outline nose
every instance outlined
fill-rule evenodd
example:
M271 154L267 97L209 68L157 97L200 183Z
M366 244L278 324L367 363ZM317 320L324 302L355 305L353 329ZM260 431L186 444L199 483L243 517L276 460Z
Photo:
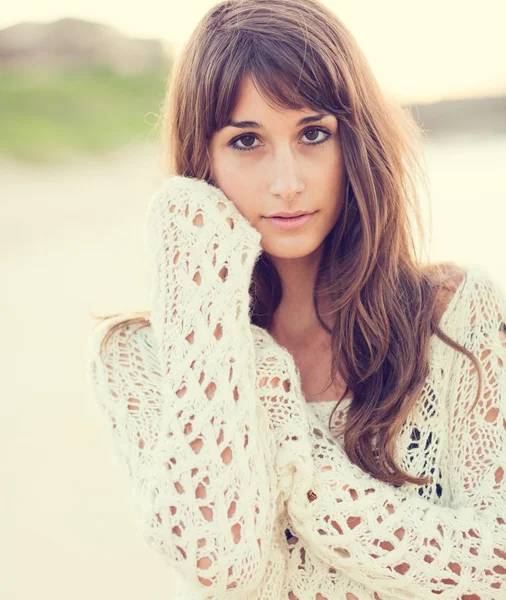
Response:
M273 169L274 173L270 188L270 192L274 195L280 197L283 201L291 202L299 193L303 191L304 187L303 181L299 175L299 169L295 158L292 151L288 148L278 152L274 160Z

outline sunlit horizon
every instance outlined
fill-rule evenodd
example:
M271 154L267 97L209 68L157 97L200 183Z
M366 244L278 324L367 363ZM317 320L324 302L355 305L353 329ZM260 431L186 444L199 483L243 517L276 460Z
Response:
M385 0L381 3L350 1L324 0L324 4L334 10L354 35L370 63L373 71L383 89L405 103L423 103L449 99L506 95L506 75L501 57L506 56L506 39L502 33L502 25L506 20L506 8L497 0L483 0L480 4L480 11L465 9L461 2L450 0L442 3L437 0L427 0L423 3L407 3L403 0ZM89 0L81 6L72 8L62 0L47 0L42 5L32 2L4 7L0 16L0 30L23 21L46 23L69 17L93 21L112 26L130 37L157 38L179 52L198 22L210 8L219 2L215 0L190 0L176 9L164 8L151 0L147 0L140 5L123 6L121 12L101 0Z

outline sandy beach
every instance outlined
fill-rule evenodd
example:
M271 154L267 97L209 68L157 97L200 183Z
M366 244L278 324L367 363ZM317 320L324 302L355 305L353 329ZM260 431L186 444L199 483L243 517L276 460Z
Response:
M2 203L0 257L4 282L1 357L6 385L1 417L3 431L2 524L2 572L0 592L1 598L50 600L171 599L175 575L144 542L137 531L127 480L112 458L110 435L88 386L85 373L87 340L94 322L90 314L146 309L147 303L143 266L143 240L142 221L148 200L161 179L156 167L158 147L131 145L106 158L78 160L63 167L33 167L1 159L0 168Z

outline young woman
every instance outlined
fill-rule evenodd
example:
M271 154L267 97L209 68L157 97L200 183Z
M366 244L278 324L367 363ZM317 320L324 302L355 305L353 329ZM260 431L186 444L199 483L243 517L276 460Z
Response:
M118 459L128 467L143 537L188 584L181 597L313 600L424 598L498 599L506 595L506 399L505 296L484 268L423 264L416 254L412 226L419 215L419 183L424 181L420 157L420 132L412 117L382 93L353 37L340 20L316 0L226 0L207 12L188 42L171 77L161 125L169 176L149 204L146 221L151 306L148 314L109 316L94 332L90 342L90 378L112 431Z

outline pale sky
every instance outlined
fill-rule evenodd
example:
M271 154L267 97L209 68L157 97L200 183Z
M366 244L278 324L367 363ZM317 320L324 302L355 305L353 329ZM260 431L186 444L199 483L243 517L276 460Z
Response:
M381 86L403 101L427 101L465 96L495 95L506 92L506 37L503 32L506 19L506 2L502 0L482 0L478 2L454 0L323 0L344 21L363 49ZM148 0L120 5L116 1L90 0L80 3L70 3L66 0L19 0L14 3L5 3L0 13L0 29L21 21L47 22L65 17L73 17L102 22L116 27L127 34L142 37L156 37L173 43L179 49L200 19L217 0L168 0L165 7L160 1Z

